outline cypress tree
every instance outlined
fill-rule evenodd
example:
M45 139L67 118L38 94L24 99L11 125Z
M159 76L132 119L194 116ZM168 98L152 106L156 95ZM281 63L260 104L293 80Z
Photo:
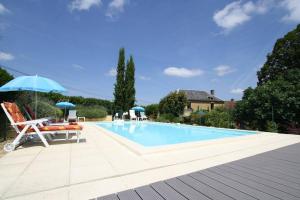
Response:
M128 110L132 107L134 106L135 100L135 92L136 94L135 87L135 66L132 55L130 58L128 62L127 60L127 64L125 76L125 98L126 96L125 105L125 109Z
M125 109L125 76L124 78L125 72L125 49L123 48L122 47L119 51L119 56L117 69L116 82L114 86L114 111L117 112L123 112Z

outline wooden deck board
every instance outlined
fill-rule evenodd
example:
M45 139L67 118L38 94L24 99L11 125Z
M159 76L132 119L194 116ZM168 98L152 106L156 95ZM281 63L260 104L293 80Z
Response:
M169 200L185 200L188 198L186 198L182 195L172 188L167 184L164 182L159 182L152 184L152 186L164 199Z
M207 184L211 187L212 187L218 191L219 191L222 193L235 199L240 199L251 200L255 199L255 198L247 194L242 191L237 190L237 189L230 186L222 183L217 180L211 178L199 173L191 173L190 176L200 182Z
M144 187L140 187L135 189L138 194L143 197L143 200L164 200L152 187L146 186L142 186Z
M223 166L223 170L246 178L253 181L276 189L300 198L300 190L298 190L294 189L282 184L265 179L261 178L260 176L256 176L250 173L244 172L246 171L241 171L237 168L236 168L229 166Z
M265 162L265 160L252 160L246 163L248 167L259 169L266 169L274 173L278 173L293 177L299 179L300 179L300 173L299 168L289 167L291 166L283 165L279 164L279 162L268 162L262 165L261 162ZM242 162L239 163L242 164Z
M97 200L119 200L119 199L116 194L113 194L105 196L101 197L98 197Z
M289 187L296 188L294 189L299 189L300 187L300 185L296 183L292 182L294 181L289 180L289 178L285 176L285 177L280 175L277 173L263 172L259 170L256 168L251 168L247 166L243 165L241 165L238 163L236 163L232 164L240 169L240 170L249 172L250 173L254 174L263 178L269 180L280 183Z
M137 194L135 190L126 190L128 191L124 191L117 194L119 195L117 195L120 200L130 200L128 199L133 200L142 200L138 194Z
M279 199L275 197L261 191L257 190L242 183L231 179L229 179L216 173L206 170L199 172L200 173L219 181L236 189L240 191L242 191L258 199L273 199L273 200L277 199L277 200Z
M178 179L177 178L173 178L166 181L165 182L174 189L181 194L187 198L187 199L192 200L211 200L206 196L205 196L201 193L189 186L184 183Z
M212 187L209 186L196 180L189 176L182 176L177 178L179 179L183 182L191 187L207 196L211 199L218 199L226 200L230 200L234 199L220 192Z
M290 199L290 200L295 199L295 196L293 196L284 192L281 190L276 189L268 185L263 184L257 181L252 180L229 172L224 170L223 167L218 168L210 169L213 172L224 177L240 183L254 189L265 193L278 198L287 200Z
M106 196L97 198L101 200L199 200L203 199L208 200L215 200L222 199L226 200L239 199L252 200L256 199L267 200L271 199L292 200L296 199L300 200L300 143L292 145L254 156L218 166L159 182L129 190Z

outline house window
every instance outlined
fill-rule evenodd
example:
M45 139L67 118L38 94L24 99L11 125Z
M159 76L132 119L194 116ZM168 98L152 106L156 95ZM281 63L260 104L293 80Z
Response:
M215 109L214 108L214 103L211 103L211 110Z

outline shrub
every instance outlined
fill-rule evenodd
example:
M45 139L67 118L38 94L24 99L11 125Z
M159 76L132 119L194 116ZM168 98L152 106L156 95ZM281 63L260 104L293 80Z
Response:
M159 104L159 109L160 113L165 114L171 114L177 117L181 116L183 113L184 109L187 104L187 100L186 95L182 92L173 92L171 93L162 99L161 100Z
M40 95L42 93L37 93L37 103L36 101L34 92L29 92L25 91L21 93L20 94L16 100L16 102L23 113L25 113L25 109L24 107L25 105L29 107L33 111L31 112L35 112L36 102L37 104L37 114L36 118L46 118L44 117L58 118L63 116L63 114L62 110L55 106L54 102ZM28 118L28 116L24 114L24 116Z
M37 103L37 114L36 118L41 118L48 117L55 118L59 118L63 116L63 114L62 110L56 107L48 101L40 100ZM34 113L35 109L35 102L33 102L29 104L29 106Z
M64 101L68 101L74 103L75 105L79 105L92 106L96 105L105 107L108 112L110 113L112 108L112 102L108 100L92 98L86 98L79 96L65 96L61 94L55 93L44 93L39 95L44 97L50 99L54 102Z
M208 113L207 114L205 117L205 125L210 126L226 128L234 128L234 124L232 115L230 111L224 108L217 108Z
M158 106L159 108L158 104L151 104L145 107L145 111L146 115L152 119L156 119L158 114Z
M84 117L92 119L93 118L103 118L107 116L107 112L105 108L101 106L96 105L94 106L88 106L78 105L80 106L76 106L77 114L77 116L84 116Z
M266 131L269 132L278 132L278 126L275 122L269 121L267 121L266 127Z
M207 111L197 111L192 113L190 113L192 114L188 116L184 116L183 119L183 123L190 124L205 125L205 123Z
M178 123L183 122L183 119L181 117L177 117L172 114L168 113L169 114L161 114L156 120L156 121L161 122L165 122L170 123L168 122Z
M201 111L195 111L197 112L193 112L190 117L191 117L191 120L192 124L205 125L205 123L207 112Z

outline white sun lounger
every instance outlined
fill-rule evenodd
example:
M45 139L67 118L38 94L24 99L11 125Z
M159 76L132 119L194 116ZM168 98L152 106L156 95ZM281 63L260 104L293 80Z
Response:
M77 137L77 142L79 142L79 136L83 127L77 124L69 125L62 125L44 126L43 123L48 121L48 119L41 119L26 121L26 120L18 107L15 103L6 102L0 103L11 124L11 125L17 133L16 139L11 143L5 145L5 151L14 151L15 147L19 145L22 138L26 135L30 135L37 134L45 146L46 147L50 146L44 136L46 136L49 140L53 140L51 134L66 134L66 139L68 139L69 132L75 132Z
M135 111L133 110L129 110L130 120L138 120L138 117L135 115Z
M148 118L145 114L144 112L140 112L141 119L143 120L147 120Z

